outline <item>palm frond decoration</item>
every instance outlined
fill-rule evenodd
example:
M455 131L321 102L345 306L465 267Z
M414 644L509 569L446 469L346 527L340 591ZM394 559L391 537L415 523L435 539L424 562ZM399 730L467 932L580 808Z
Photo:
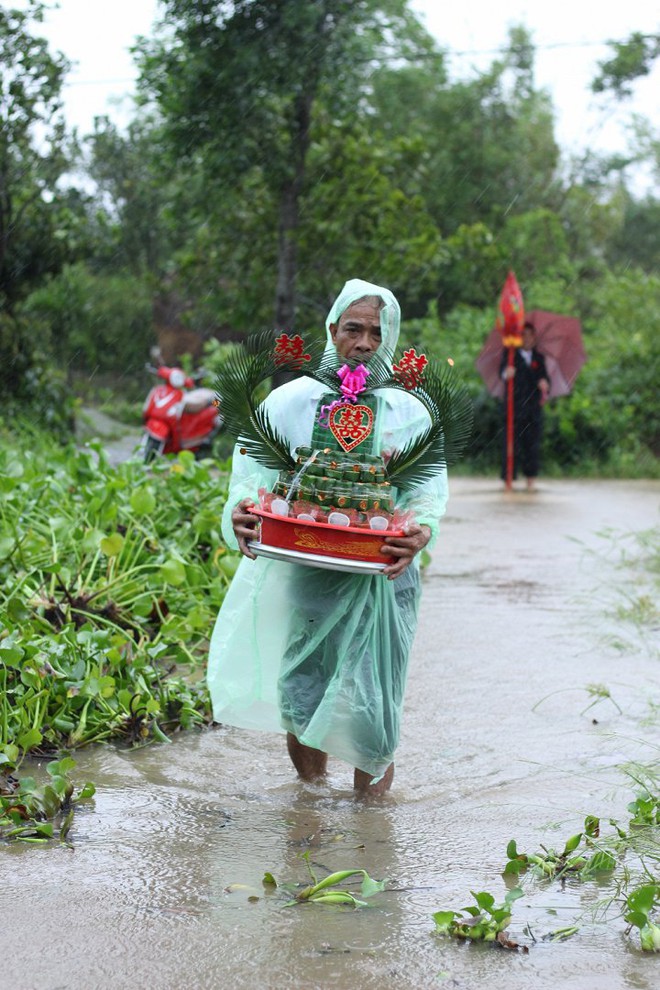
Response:
M264 466L278 470L291 469L295 464L287 440L272 425L264 407L255 401L255 393L260 384L266 381L280 368L284 368L288 362L277 361L274 351L275 343L272 331L264 331L249 338L244 345L237 345L224 362L216 376L215 385L216 398L220 406L226 431L238 441L252 457Z
M470 437L473 423L473 411L472 404L466 389L456 378L450 367L440 374L429 368L425 370L423 380L417 387L405 390L424 404L429 414L432 424L425 432L412 440L400 451L394 452L386 467L386 476L391 482L401 489L415 488L458 460L465 448ZM406 389L399 381L390 387Z
M255 399L256 389L279 371L311 377L328 391L341 395L340 367L347 362L320 340L307 344L297 335L292 338L285 334L276 339L270 329L253 335L232 351L216 376L215 390L222 412L226 429L252 457L264 466L278 470L292 470L294 462L288 441L270 422L266 406ZM386 477L399 488L405 490L414 488L435 476L461 455L470 437L473 417L472 405L466 390L456 379L451 367L439 373L429 367L412 382L395 374L392 365L376 354L369 358L365 395L377 389L391 388L403 391L420 401L428 411L431 426L392 455L386 467Z
M441 423L435 422L422 433L409 442L403 449L394 453L386 465L386 478L400 490L410 490L415 488L437 476L446 465L444 434Z

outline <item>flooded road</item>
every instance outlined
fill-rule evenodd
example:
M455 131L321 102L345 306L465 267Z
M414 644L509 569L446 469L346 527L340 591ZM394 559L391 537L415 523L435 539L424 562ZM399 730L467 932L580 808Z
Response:
M641 954L619 919L607 925L591 916L597 899L613 892L597 880L570 887L524 879L525 896L515 903L509 934L530 947L528 955L434 936L433 912L470 905L470 891L489 890L499 903L508 889L502 876L509 839L526 851L563 843L581 828L586 813L624 821L634 789L620 768L628 761L657 761L660 658L653 631L613 615L616 608L645 592L636 567L622 567L616 534L657 527L660 483L638 481L543 481L538 494L504 493L493 479L459 478L452 481L449 510L425 577L420 625L411 661L402 736L392 794L369 805L352 798L352 770L335 761L325 784L309 786L295 780L282 738L222 727L130 753L105 748L76 754L75 784L91 778L98 788L94 801L77 809L71 836L75 849L10 846L0 850L0 903L4 930L1 990L167 990L325 988L421 990L436 986L522 990L611 990L658 987L659 959ZM361 910L306 904L289 907L282 887L267 892L261 880L269 870L280 884L308 882L305 853L319 879L331 870L358 868L389 884ZM543 942L541 936L575 921L583 910L578 934L565 943ZM589 709L596 683L611 693Z

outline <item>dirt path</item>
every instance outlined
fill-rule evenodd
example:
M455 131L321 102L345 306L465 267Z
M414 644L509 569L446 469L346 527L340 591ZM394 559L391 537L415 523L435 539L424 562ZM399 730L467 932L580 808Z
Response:
M79 444L83 444L95 441L102 443L107 455L109 463L114 466L135 455L142 436L142 430L120 423L101 411L92 407L86 406L81 409L77 417L76 426L76 439Z

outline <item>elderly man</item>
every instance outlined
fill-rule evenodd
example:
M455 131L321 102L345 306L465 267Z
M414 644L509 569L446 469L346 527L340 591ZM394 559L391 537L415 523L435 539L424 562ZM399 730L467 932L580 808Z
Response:
M436 537L448 497L445 471L399 500L417 520L402 537L385 537L383 552L392 559L381 575L350 574L255 557L249 548L258 520L251 512L260 487L270 488L277 475L236 449L222 531L229 546L238 547L244 556L221 609L210 645L208 677L216 721L241 727L286 732L289 755L301 779L314 780L325 775L328 753L354 766L354 789L361 794L379 795L391 788L409 655L415 633L420 592L419 552ZM346 363L367 363L375 353L391 362L399 335L400 309L390 290L355 278L345 284L326 320L328 343ZM265 401L270 421L294 449L317 442L321 407L329 400L321 383L303 376L274 390ZM375 426L369 439L370 453L398 451L429 426L429 416L422 404L401 390L376 389Z

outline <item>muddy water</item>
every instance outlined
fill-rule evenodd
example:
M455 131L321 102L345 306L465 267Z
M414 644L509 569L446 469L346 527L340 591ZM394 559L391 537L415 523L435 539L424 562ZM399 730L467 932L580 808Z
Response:
M631 572L615 567L609 529L638 530L657 525L660 485L646 482L545 482L537 495L503 494L491 479L456 479L440 542L426 576L422 615L413 657L394 790L382 802L368 806L352 799L350 770L336 762L323 786L302 785L293 778L281 738L222 728L130 754L105 748L77 755L79 778L97 783L95 802L75 814L74 850L8 847L0 851L0 907L4 931L0 986L8 990L238 988L364 988L425 990L431 986L597 990L658 987L658 959L643 956L623 934L623 923L593 924L587 915L580 933L565 944L540 941L543 934L567 925L609 890L595 883L567 890L525 882L529 893L516 904L510 933L532 947L527 955L433 937L432 912L470 904L470 890L489 890L500 900L506 889L501 873L509 838L525 850L561 843L579 829L586 813L623 819L632 789L619 768L624 761L657 759L657 723L645 719L660 687L660 660L649 634L607 617L622 591L640 592ZM267 893L260 882L266 869L283 882L306 881L305 852L320 876L333 869L362 868L390 884L360 911L310 905L286 907L284 892ZM622 712L606 699L583 714L593 682L607 685Z

